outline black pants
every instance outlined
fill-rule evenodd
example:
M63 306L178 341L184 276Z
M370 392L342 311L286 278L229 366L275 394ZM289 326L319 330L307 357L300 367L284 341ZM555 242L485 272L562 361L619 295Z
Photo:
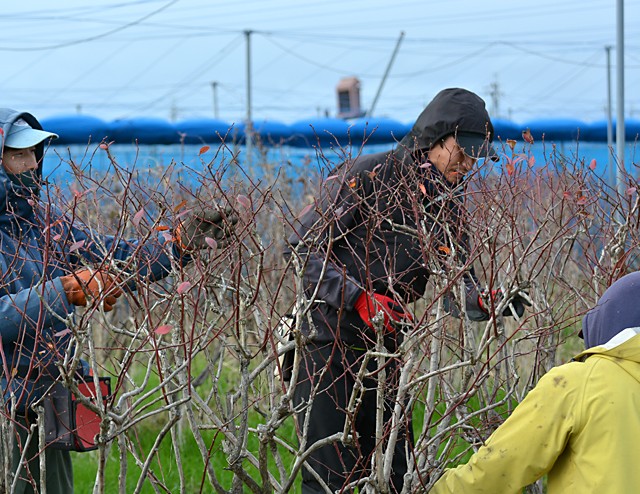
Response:
M22 418L17 418L16 429L16 435L13 439L12 470L15 474L20 468L19 478L21 479L17 482L15 494L25 494L40 492L40 455L45 454L46 464L46 489L48 494L73 494L74 490L72 464L69 451L56 450L48 448L43 453L39 450L37 429L29 444L25 459L27 464L20 465L20 459L27 436L28 423ZM0 456L1 463L7 460Z
M312 398L312 406L299 414L297 420L299 433L303 432L305 416L310 413L306 447L319 440L344 430L348 404L355 384L355 379L363 361L364 351L352 349L338 342L322 346L307 345L294 394L295 404L309 403L312 392L317 392ZM352 418L351 432L355 439L355 446L346 446L338 440L313 452L308 463L333 491L347 492L344 486L369 475L372 459L375 449L377 382L375 378L369 378L364 381L365 390ZM406 418L395 445L395 452L392 465L391 492L401 492L407 461L407 450L413 443L410 418ZM394 403L393 398L396 391L395 383L399 369L396 361L389 361L386 367L388 397L385 401L384 421L387 434ZM312 494L325 492L312 473L303 468L302 477L303 481L302 494ZM368 372L375 372L378 363L374 359L368 363Z

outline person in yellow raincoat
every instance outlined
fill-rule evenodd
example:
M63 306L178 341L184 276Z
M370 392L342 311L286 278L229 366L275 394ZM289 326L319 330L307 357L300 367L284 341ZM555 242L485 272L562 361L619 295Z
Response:
M466 464L446 471L430 490L430 494L500 494L517 493L546 474L548 494L591 493L624 494L640 492L640 361L640 272L634 272L618 280L607 289L594 308L584 316L582 331L586 349L569 363L554 368L542 377L536 386L516 408L512 414L488 439Z

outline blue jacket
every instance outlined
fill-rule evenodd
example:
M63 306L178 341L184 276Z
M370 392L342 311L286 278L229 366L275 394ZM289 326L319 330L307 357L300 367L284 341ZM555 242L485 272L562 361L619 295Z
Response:
M63 357L69 341L69 331L65 331L69 318L75 307L69 304L62 286L61 277L88 266L101 266L105 261L105 251L109 262L132 260L127 266L135 266L135 273L139 276L153 281L168 276L171 268L171 248L167 249L160 239L142 244L108 236L100 236L75 224L45 201L39 201L39 186L25 186L14 183L4 169L0 166L0 335L3 354L1 358L3 390L10 384L13 389L24 379L35 379L45 371L49 373L54 368L53 363ZM34 128L43 129L31 114L0 109L0 119L2 146L11 126L17 119L22 118ZM42 160L44 143L35 148L39 164L38 174L42 178Z

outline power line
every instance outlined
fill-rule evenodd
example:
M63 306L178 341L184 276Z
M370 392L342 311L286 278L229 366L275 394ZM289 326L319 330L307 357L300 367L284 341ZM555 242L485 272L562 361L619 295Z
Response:
M17 51L15 52L51 50L68 47L93 41L106 37L139 24L153 16L163 11L172 5L178 2L178 0L172 0L158 9L138 19L98 35L48 46L40 47L0 47L0 51Z

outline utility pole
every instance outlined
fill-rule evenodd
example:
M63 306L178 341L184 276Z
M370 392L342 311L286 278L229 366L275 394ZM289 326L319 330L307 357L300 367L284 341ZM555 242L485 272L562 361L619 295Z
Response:
M491 115L496 118L500 116L499 101L502 94L499 88L499 83L496 75L496 80L490 84L490 94L492 102L492 106Z
M248 164L251 162L253 132L252 123L252 113L251 90L251 38L252 30L245 30L244 33L246 41L246 97L247 101L246 106L245 145L246 159Z
M607 135L608 157L609 179L611 187L615 190L617 190L616 179L616 170L613 161L613 128L612 105L612 95L611 72L611 46L605 46L607 62L607 106L606 110L607 116Z
M624 177L626 168L625 165L625 137L624 104L624 0L617 0L617 32L616 53L617 59L616 63L617 77L617 107L616 130L616 147L618 160L619 164L618 169L618 190L620 194L624 194Z
M214 80L211 84L213 96L213 104L214 118L218 119L219 118L218 105L217 92L218 82Z
M404 31L401 31L393 52L387 66L373 101L370 108L366 113L366 116L371 117L373 114L374 110L387 78L395 59L402 41L405 35Z
M170 113L170 120L171 122L175 122L177 120L178 112L178 107L177 107L175 99L172 102Z

